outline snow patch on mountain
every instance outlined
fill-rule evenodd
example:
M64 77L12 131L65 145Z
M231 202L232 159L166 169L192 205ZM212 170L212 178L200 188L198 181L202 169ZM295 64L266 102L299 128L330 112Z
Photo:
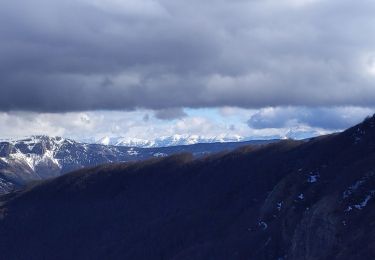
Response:
M26 164L31 170L35 171L35 168L41 164L51 164L61 168L59 160L55 158L56 155L64 144L73 144L75 141L58 137L37 136L33 136L27 139L15 140L10 141L11 149L7 157L0 157L0 159L6 163L15 162L15 163Z

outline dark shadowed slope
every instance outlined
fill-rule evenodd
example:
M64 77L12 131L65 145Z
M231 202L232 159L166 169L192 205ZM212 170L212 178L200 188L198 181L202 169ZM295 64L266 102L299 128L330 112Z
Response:
M2 205L0 209L0 256L5 259L375 259L375 205L373 197L375 193L375 118L370 118L363 123L340 134L317 138L308 142L285 141L261 147L248 147L233 152L195 160L187 154L143 162L103 166L79 171L30 187L24 191L1 197Z

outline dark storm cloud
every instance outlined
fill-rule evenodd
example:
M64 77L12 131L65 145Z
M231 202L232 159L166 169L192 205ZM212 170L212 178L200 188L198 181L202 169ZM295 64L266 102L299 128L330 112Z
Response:
M372 32L375 21L375 2L368 0L357 2L346 0L294 0L278 1L274 0L234 1L213 0L209 1L155 0L68 0L64 1L50 0L5 0L0 2L0 111L23 110L47 112L59 112L104 109L132 109L136 108L167 109L173 107L213 107L225 105L253 108L288 105L319 106L352 105L369 106L375 104L375 36Z
M187 116L187 115L183 109L179 108L172 108L168 109L164 109L158 110L155 112L155 117L162 120L170 120L182 118Z

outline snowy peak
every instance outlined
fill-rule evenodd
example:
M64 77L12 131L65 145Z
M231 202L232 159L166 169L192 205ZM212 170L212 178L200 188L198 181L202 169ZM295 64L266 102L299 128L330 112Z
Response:
M61 169L60 161L55 156L63 149L70 149L68 148L76 142L59 137L37 136L33 136L17 140L12 140L8 142L4 141L0 143L0 159L4 165L15 168L20 168L32 175L42 168L51 169ZM20 171L14 174L19 174Z
M98 140L97 143L99 144L106 145L110 145L111 143L111 141L110 137L106 136L107 137L104 137Z
M155 147L155 142L150 141L142 139L136 138L113 137L110 137L106 136L93 143L95 143L103 145L124 146L131 147L146 148Z
M65 146L69 146L75 143L73 140L66 139L59 137L37 136L33 136L31 137L18 140L12 140L8 142L4 141L0 143L0 157L17 156L18 154L22 154L30 157L32 155L34 156L51 157L55 154L62 148Z

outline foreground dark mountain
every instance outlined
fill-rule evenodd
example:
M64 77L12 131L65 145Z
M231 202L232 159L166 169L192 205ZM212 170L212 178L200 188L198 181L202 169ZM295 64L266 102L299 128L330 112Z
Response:
M8 192L21 187L31 181L45 179L62 175L73 170L107 163L135 161L142 160L154 157L163 157L182 152L190 152L196 157L224 150L232 150L238 147L249 144L262 144L276 141L272 140L225 143L195 144L195 145L154 148L147 149L130 147L80 143L75 141L58 137L39 136L35 136L30 138L14 141L6 141L0 142L0 194Z
M375 194L375 117L340 134L317 138L307 142L287 141L260 147L250 147L224 154L193 160L192 156L187 154L142 162L102 166L65 175L28 188L23 191L1 197L2 202L0 219L0 250L2 259L375 259L375 204L373 198Z

